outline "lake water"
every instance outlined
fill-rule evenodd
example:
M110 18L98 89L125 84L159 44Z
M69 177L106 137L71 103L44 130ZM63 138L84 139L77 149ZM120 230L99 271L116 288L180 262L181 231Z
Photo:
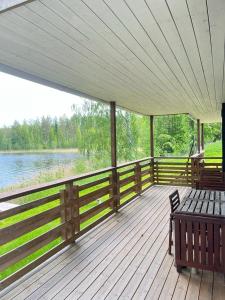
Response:
M79 154L71 152L61 153L48 153L44 152L40 153L5 153L4 154L0 153L0 189L9 186L21 183L37 175L42 172L53 169L53 168L63 166L71 166L76 159L80 158Z

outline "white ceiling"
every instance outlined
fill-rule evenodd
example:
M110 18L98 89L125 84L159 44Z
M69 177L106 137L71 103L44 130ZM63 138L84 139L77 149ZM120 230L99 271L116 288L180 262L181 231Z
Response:
M225 0L35 0L26 2L20 6L4 11L0 15L0 69L15 72L25 72L27 77L46 80L47 85L53 83L60 87L71 91L80 92L107 101L116 101L118 105L145 114L152 114L189 113L204 122L220 121L221 104L225 98L224 66Z

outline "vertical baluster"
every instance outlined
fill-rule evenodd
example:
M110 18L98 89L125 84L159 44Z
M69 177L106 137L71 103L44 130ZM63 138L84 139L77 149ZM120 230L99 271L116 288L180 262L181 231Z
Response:
M73 194L74 198L72 199L73 203L72 207L72 215L74 226L74 231L73 231L75 236L74 237L75 240L76 236L80 231L80 211L79 194L79 186L77 185L76 184L73 188Z
M61 223L65 225L64 226L62 230L62 239L66 241L68 240L67 233L67 198L68 200L67 195L67 191L65 190L61 190L60 193L61 210Z
M112 209L115 211L119 210L118 209L120 204L119 191L119 174L115 168L113 171L112 169L112 173L109 177L109 182L112 186L110 193L110 197L114 199L113 200Z
M135 168L135 183L136 187L135 190L138 195L140 195L142 190L141 177L141 167L139 162L137 162Z
M80 230L79 208L79 186L73 186L73 182L66 184L66 189L61 191L60 196L61 194L61 198L62 210L61 217L62 223L65 223L65 227L62 234L63 239L69 242L73 242L75 239Z
M157 160L155 164L156 166L156 182L158 185L159 181L159 171L158 162Z
M155 183L154 180L154 167L155 161L154 163L154 159L153 157L150 161L150 177L152 177L152 183L154 184Z
M67 187L66 189L61 191L60 193L61 197L62 210L61 219L64 224L65 222L65 226L62 233L62 236L65 241L70 242L72 238L72 233L71 214L71 208L69 195Z

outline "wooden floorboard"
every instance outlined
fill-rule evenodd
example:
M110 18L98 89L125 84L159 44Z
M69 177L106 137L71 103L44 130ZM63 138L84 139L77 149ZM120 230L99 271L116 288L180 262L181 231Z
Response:
M168 186L154 186L139 198L128 204L115 215L111 217L82 237L74 244L20 280L15 284L0 293L0 300L11 300L64 299L72 300L77 299L85 300L94 299L137 299L162 299L196 299L201 300L206 299L225 299L224 275L200 270L196 274L187 269L178 274L174 265L174 257L167 254L168 238L169 203L168 196L176 188ZM188 189L181 187L179 191L182 198Z

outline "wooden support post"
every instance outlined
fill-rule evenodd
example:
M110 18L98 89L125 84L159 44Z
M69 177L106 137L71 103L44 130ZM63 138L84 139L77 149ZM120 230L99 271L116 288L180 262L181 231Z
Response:
M112 182L111 182L113 187L114 209L116 211L118 210L119 202L118 195L119 193L118 188L119 180L118 182L117 165L117 151L116 132L116 106L115 102L110 102L110 113L111 133L111 165L114 169L112 171Z
M74 240L76 239L76 235L80 232L80 211L79 194L79 186L77 185L76 184L73 188L73 195L72 212L72 218L74 229L73 233L74 235Z
M68 240L67 232L68 234L67 225L67 191L65 190L61 190L60 193L61 215L61 223L65 225L64 226L62 229L62 239L66 241Z
M195 176L196 178L195 173L195 159L193 158L191 158L191 180L192 188L195 188Z
M201 126L201 149L204 150L204 123L202 123Z
M77 186L73 186L73 182L66 184L66 189L60 192L61 198L62 211L61 216L62 223L65 223L65 226L63 230L62 235L63 239L69 242L74 242L76 234L79 233L80 229L79 208L79 187Z
M112 172L112 173L109 177L109 184L113 186L112 187L110 190L109 196L113 199L112 203L113 204L109 206L115 211L117 211L120 204L119 193L119 173L117 172ZM116 179L115 177L116 175Z
M201 134L200 131L201 133L200 126L200 121L201 120L197 119L197 150L199 154L201 151Z
M154 116L151 115L150 118L150 156L154 158Z
M140 163L137 162L135 168L135 183L136 187L135 189L137 194L140 195L142 190L141 177L141 168Z
M221 114L222 118L222 171L225 172L225 103L222 103L222 110Z
M154 178L155 174L154 173L154 162L155 164L154 159L154 117L152 114L150 117L150 156L152 157L151 161L152 167L152 171L153 183L153 185L155 181Z

